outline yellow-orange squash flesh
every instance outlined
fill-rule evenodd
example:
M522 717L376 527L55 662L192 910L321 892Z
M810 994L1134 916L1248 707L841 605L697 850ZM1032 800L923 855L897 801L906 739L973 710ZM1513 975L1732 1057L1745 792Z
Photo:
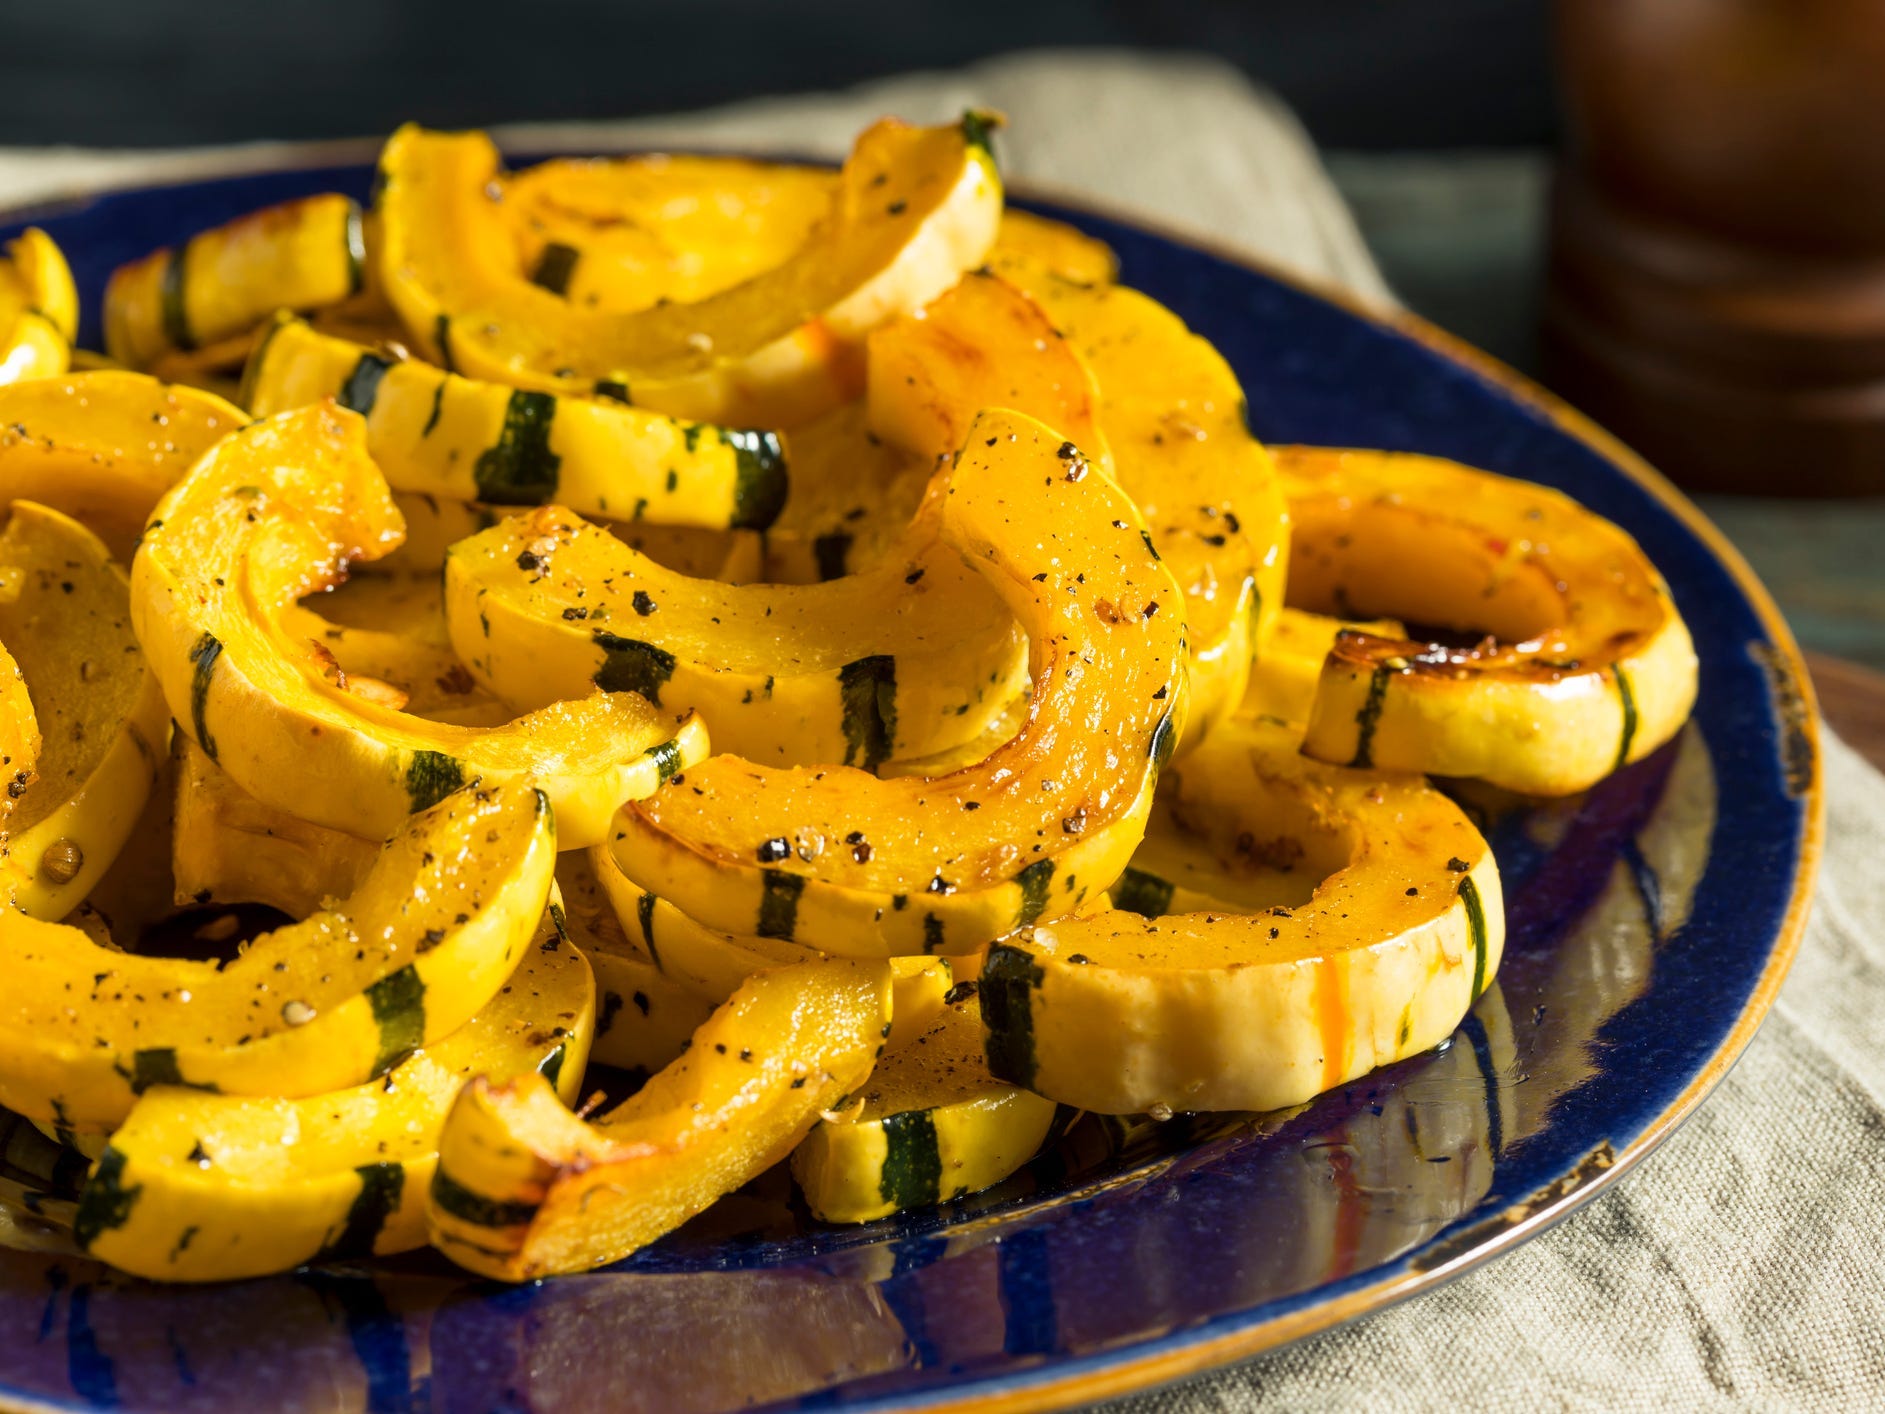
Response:
M998 257L994 267L1033 298L1093 376L1099 397L1099 416L1120 485L1141 508L1156 545L1183 592L1189 626L1192 725L1179 752L1235 710L1246 688L1250 661L1282 604L1289 539L1288 515L1272 457L1246 426L1243 390L1220 354L1171 312L1144 294L1124 286L1067 278L1030 260Z
M505 176L497 210L515 242L517 266L536 283L578 308L630 313L661 303L700 301L778 267L799 250L828 215L837 186L837 174L822 168L689 154L650 154L618 158L554 159Z
M1696 694L1697 664L1690 635L1661 576L1629 534L1555 490L1426 456L1304 447L1278 450L1294 525L1289 575L1291 603L1318 613L1393 617L1461 636L1485 635L1471 647L1349 633L1338 637L1323 666L1303 749L1320 760L1474 778L1529 795L1563 795L1581 790L1665 743L1687 718Z
M706 925L725 932L789 938L846 956L968 952L1020 926L1067 912L1114 881L1141 836L1157 774L1185 717L1184 604L1130 501L1057 432L1021 414L992 410L976 420L943 497L943 537L994 585L1029 635L1033 692L1019 733L984 760L949 775L882 780L840 765L780 770L734 756L716 757L618 815L610 847L623 871Z
M1300 756L1294 730L1235 721L1222 725L1167 775L1156 824L1139 859L1111 892L1114 909L1086 912L996 943L985 962L980 993L993 1073L1070 1105L1102 1113L1280 1109L1437 1044L1450 1034L1499 967L1505 931L1497 865L1486 842L1459 808L1416 776L1335 768ZM1277 903L1278 871L1283 885L1314 892Z
M229 964L113 952L77 929L0 910L0 965L9 981L0 998L0 1104L29 1117L83 1130L116 1124L152 1086L179 1085L246 1095L308 1096L376 1078L473 1016L503 985L542 915L555 863L554 823L540 791L513 786L458 792L414 819L391 841L356 893L330 909L261 937Z
M284 625L284 611L299 599L336 583L352 560L381 557L397 546L403 530L386 485L365 451L365 428L357 415L327 406L300 410L257 422L219 445L158 506L135 559L132 577L134 623L176 720L217 764L254 798L318 824L367 838L393 833L407 817L466 783L530 780L544 788L556 807L561 844L573 848L601 840L613 810L706 752L705 732L694 719L676 721L630 693L599 693L489 729L436 723L399 711L331 674L332 655Z
M502 1081L525 1073L542 1074L568 1103L579 1096L593 1022L594 985L588 963L546 920L510 977L476 1016L372 1082L301 1099L224 1095L167 1085L146 1091L94 1165L73 1219L74 1234L89 1255L124 1270L163 1281L221 1281L410 1250L425 1243L425 1197L436 1167L438 1135L463 1082L478 1073Z
M78 321L77 297L70 271L59 248L43 230L30 227L0 252L0 386L59 375L67 370Z
M531 279L490 196L498 173L498 151L482 133L441 134L409 126L395 134L380 157L379 258L380 281L415 345L436 363L469 376L535 390L586 395L599 390L672 415L726 425L789 426L835 406L858 391L862 341L871 328L935 297L981 260L995 240L1002 201L1000 183L986 146L987 120L972 114L961 123L918 129L887 119L864 132L844 168L829 216L793 257L754 278L702 299L625 313L582 307Z
M97 536L69 517L30 501L16 501L0 542L0 634L25 676L41 738L30 784L17 794L0 841L0 890L12 907L38 919L59 920L72 910L100 879L132 832L162 764L169 728L169 711L131 631L127 577Z
M569 1112L543 1078L529 1075L501 1086L475 1079L460 1096L446 1121L427 1211L433 1242L447 1257L482 1275L515 1281L594 1268L622 1259L784 1158L825 1111L863 1084L883 1045L891 1018L891 979L887 963L833 960L781 968L752 978L696 1032L687 1053L650 1080L637 1094L592 1124Z
M147 367L165 354L188 353L242 338L279 309L307 311L339 303L362 290L367 258L361 210L349 197L322 194L272 206L202 232L178 247L161 249L114 272L106 288L103 316L107 352L132 369Z
M154 505L203 453L249 420L239 408L209 393L166 385L144 375L104 369L0 387L0 509L19 499L37 501L76 518L102 537L114 557L127 564Z
M906 534L902 552L857 575L811 585L736 585L678 575L557 506L521 514L452 547L444 571L447 617L456 653L481 684L518 709L536 708L601 688L634 690L665 711L698 713L718 750L775 767L840 763L872 770L888 759L944 751L976 737L1026 680L1027 644L1006 604L941 536L948 479L943 474Z
M690 422L608 400L562 397L464 378L399 355L317 332L305 322L286 318L275 325L252 359L245 379L246 403L258 417L332 398L367 420L369 449L395 491L511 506L559 503L586 515L666 524L764 529L776 517L786 495L787 469L779 437L770 431L730 429Z

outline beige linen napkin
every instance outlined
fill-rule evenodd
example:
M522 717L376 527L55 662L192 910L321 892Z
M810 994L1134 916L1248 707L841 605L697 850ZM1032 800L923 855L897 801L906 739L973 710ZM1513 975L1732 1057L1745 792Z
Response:
M1759 1037L1705 1108L1632 1175L1540 1239L1428 1296L1241 1365L1117 1405L1121 1414L1316 1408L1517 1410L1867 1409L1885 1406L1885 865L1885 780L1842 744L1827 738L1828 848L1812 925L1793 975ZM958 73L901 77L840 95L768 100L676 119L510 129L507 139L579 150L645 140L840 154L859 125L887 111L929 120L973 102L1009 113L1004 159L1012 176L1091 194L1381 301L1388 292L1305 135L1285 108L1208 58L1091 52L1013 56ZM0 206L73 195L107 186L272 165L305 150L256 147L168 154L0 150Z

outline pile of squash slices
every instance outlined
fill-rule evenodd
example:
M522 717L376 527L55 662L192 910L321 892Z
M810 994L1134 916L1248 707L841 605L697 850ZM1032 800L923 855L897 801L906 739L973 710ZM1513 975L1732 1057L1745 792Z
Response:
M36 1187L6 1165L0 1196L104 1262L156 1280L216 1281L432 1246L476 1274L516 1281L614 1263L786 1160L815 1219L859 1223L986 1189L1023 1167L1073 1115L1282 1109L1445 1042L1496 973L1505 932L1500 876L1487 840L1432 775L1534 796L1575 794L1670 740L1694 702L1696 657L1662 578L1627 534L1551 489L1419 455L1260 444L1232 369L1170 311L1118 281L1111 251L1073 229L1005 207L986 113L936 126L872 125L839 171L713 157L647 156L505 168L485 135L403 128L385 145L369 207L327 194L260 211L117 270L102 308L107 356L73 350L79 303L57 246L31 230L0 261L0 888L0 1102L73 1182Z

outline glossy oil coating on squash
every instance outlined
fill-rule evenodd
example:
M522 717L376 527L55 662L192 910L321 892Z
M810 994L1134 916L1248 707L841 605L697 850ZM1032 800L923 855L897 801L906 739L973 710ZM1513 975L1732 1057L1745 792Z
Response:
M696 1032L688 1052L624 1103L590 1123L569 1112L542 1077L526 1076L501 1087L477 1080L462 1092L446 1122L427 1210L433 1242L456 1262L484 1275L515 1281L606 1265L645 1245L785 1157L824 1112L865 1081L884 1043L891 1016L890 972L885 962L833 960L778 969L754 976Z
M45 232L35 227L27 229L0 252L0 386L65 373L78 326L78 301L70 271L59 248Z
M942 537L948 478L940 475L896 553L862 573L811 585L736 585L675 575L605 532L556 507L513 517L451 548L444 571L448 623L456 652L480 683L522 711L601 688L634 690L665 711L698 713L716 749L781 767L835 762L872 770L888 759L943 751L977 736L1019 688L1028 673L1026 640L1005 603Z
M467 379L401 356L396 349L372 348L319 332L291 317L276 324L258 346L245 376L245 402L258 417L330 398L367 419L369 449L395 491L508 506L560 503L587 515L718 528L765 528L776 517L788 490L785 457L779 436L764 429L730 429L691 422L608 400L568 398Z
M39 379L0 388L0 507L19 499L35 500L76 518L102 538L114 557L127 565L152 508L202 454L249 420L240 409L216 396L193 389L172 387L144 375L106 370Z
M524 786L460 791L413 819L389 844L356 893L331 909L264 936L229 964L113 952L66 925L29 919L10 908L0 912L0 959L10 983L0 1002L0 1104L27 1116L85 1129L120 1122L143 1091L163 1084L251 1095L306 1096L366 1082L466 1021L496 993L528 943L546 900L554 864L554 822L542 793Z
M132 634L127 576L97 537L78 522L34 502L16 500L0 540L0 635L25 677L41 739L30 784L16 794L0 840L0 889L10 893L12 906L37 919L58 920L81 902L107 869L130 834L158 775L169 731L168 708Z
M731 425L790 425L833 407L858 391L862 339L878 323L934 298L982 260L996 238L1002 189L986 146L987 118L971 114L960 123L922 129L887 120L865 131L845 166L829 216L791 258L768 272L703 299L624 313L579 307L528 277L489 196L499 172L497 150L482 133L440 134L409 126L394 135L381 157L377 208L380 281L416 346L439 365L476 377L542 391L588 394L599 387L672 415Z
M1459 807L1417 777L1326 766L1301 757L1295 731L1262 724L1224 725L1168 774L1154 831L1104 908L1036 928L994 945L983 968L981 994L993 1073L1068 1104L1103 1113L1283 1108L1436 1044L1448 1037L1497 971L1504 938L1503 898L1492 850Z
M1069 911L1113 883L1142 834L1155 780L1184 717L1185 688L1183 604L1133 505L1060 434L1021 414L990 411L975 421L944 495L944 538L996 587L1029 635L1034 690L1022 729L982 762L940 777L881 780L840 765L779 770L735 756L718 756L618 815L611 848L619 865L699 920L724 931L790 938L847 956L967 952L1020 926Z
M474 1017L372 1082L300 1099L224 1095L166 1084L141 1096L94 1165L74 1214L73 1232L89 1255L156 1281L211 1281L253 1277L312 1264L407 1251L425 1243L424 1203L436 1166L438 1134L461 1085L473 1074L503 1082L521 1074L541 1074L566 1103L578 1098L595 1014L590 965L546 918L532 945L523 948L516 970Z
M1058 1108L1054 1101L992 1075L984 1058L983 1024L973 984L959 989L926 1027L901 1042L893 1032L885 1054L852 1104L822 1119L793 1153L792 1170L814 1215L826 1222L865 1223L904 1210L928 1207L991 1187L1032 1158L1048 1135Z
M133 612L138 631L176 719L206 753L257 799L322 825L369 838L394 832L405 817L469 781L537 781L555 803L562 846L574 847L598 841L614 808L705 753L705 733L694 719L675 720L629 692L599 692L579 702L557 704L500 728L453 727L404 714L330 676L327 654L283 628L280 613L297 599L336 583L351 559L379 557L397 546L402 529L384 482L365 451L365 428L356 414L327 407L295 411L253 424L219 445L157 508L133 565Z
M199 234L178 247L159 250L114 272L106 290L103 317L107 352L129 368L147 368L166 353L188 353L244 336L281 308L304 312L339 303L362 290L366 272L366 252L361 210L350 198L324 193L266 208Z
M1556 491L1438 459L1397 453L1290 448L1280 453L1294 523L1290 573L1291 601L1316 612L1401 618L1478 641L1467 646L1348 633L1337 638L1323 669L1303 749L1321 760L1470 777L1529 794L1560 795L1581 790L1666 742L1687 718L1695 697L1697 665L1690 636L1660 574L1627 533Z

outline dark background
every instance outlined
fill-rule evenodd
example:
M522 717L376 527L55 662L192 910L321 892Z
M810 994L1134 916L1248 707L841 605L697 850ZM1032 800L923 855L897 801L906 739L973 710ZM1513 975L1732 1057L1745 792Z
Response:
M1009 50L1065 45L1196 49L1218 54L1282 93L1323 145L1367 149L1550 146L1556 133L1547 62L1546 0L884 0L328 0L318 5L242 0L0 0L0 144L156 145L381 134L407 118L444 126L568 118L607 118L697 107L753 96L833 87L906 70L955 66Z

